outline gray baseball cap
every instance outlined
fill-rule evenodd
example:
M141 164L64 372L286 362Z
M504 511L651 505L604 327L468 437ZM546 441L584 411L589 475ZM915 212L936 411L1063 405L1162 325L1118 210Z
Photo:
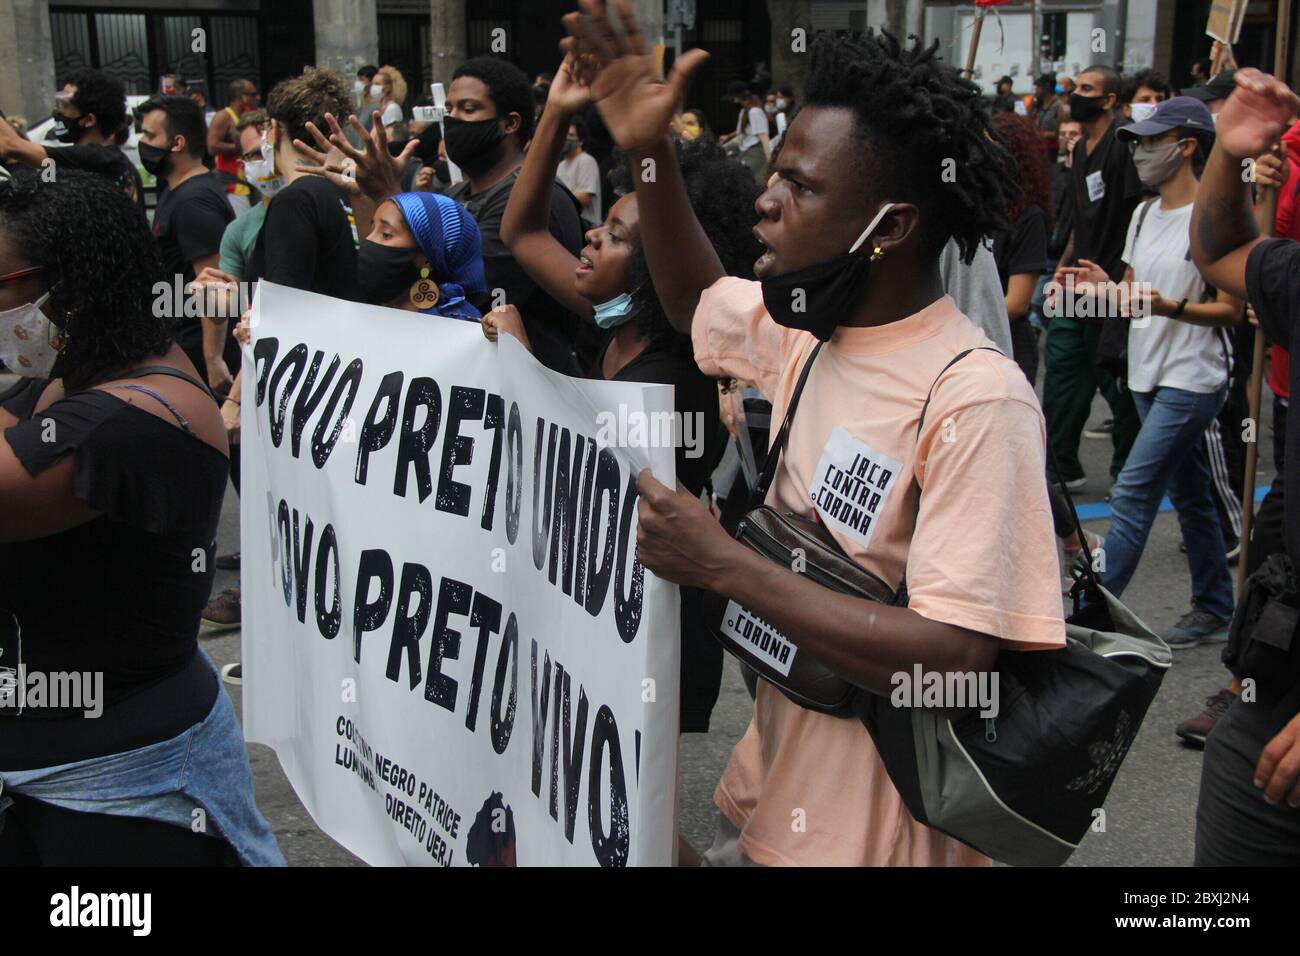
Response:
M1177 96L1158 104L1154 113L1145 120L1122 127L1117 131L1117 135L1128 140L1146 136L1158 136L1178 128L1185 128L1214 136L1216 128L1211 113L1203 102L1190 96Z

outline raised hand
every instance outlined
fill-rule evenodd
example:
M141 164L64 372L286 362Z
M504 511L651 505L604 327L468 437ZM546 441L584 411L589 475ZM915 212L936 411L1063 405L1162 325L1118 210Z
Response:
M331 146L344 156L355 163L355 188L370 199L379 202L401 191L401 175L418 145L418 140L411 139L398 157L389 155L387 133L381 121L379 111L374 111L372 131L367 132L355 115L348 117L348 122L367 144L365 149L357 149L345 136L335 117L327 112L324 117L331 131L327 138L313 123L307 122L306 127L319 148L313 149L301 140L294 140L295 147L315 161L315 165L305 165L299 168L305 172L324 176L347 190L347 185L340 180L347 179L340 164L332 164L327 160Z
M694 49L682 54L665 80L647 47L627 0L613 0L612 5L624 29L621 36L614 31L603 0L579 0L587 19L575 12L562 18L570 36L560 42L566 52L595 67L596 71L590 83L590 92L612 137L624 149L632 153L644 153L666 136L690 78L709 56L704 50Z
M1291 124L1293 117L1300 115L1300 98L1283 82L1254 68L1238 70L1234 77L1238 89L1226 101L1216 123L1217 145L1235 159L1257 158L1271 148Z
M571 116L583 110L592 100L591 90L587 81L595 71L594 63L584 64L575 53L568 52L554 77L550 86L546 104L546 109L555 109L561 115ZM590 57L584 58L589 61Z
M1257 187L1279 189L1285 184L1290 174L1290 163L1288 159L1287 146L1283 141L1275 144L1269 151L1259 157L1255 165L1255 180Z

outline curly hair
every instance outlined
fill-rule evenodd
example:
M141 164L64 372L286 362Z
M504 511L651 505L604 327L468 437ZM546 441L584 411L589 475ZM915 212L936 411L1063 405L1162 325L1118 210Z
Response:
M936 258L950 238L956 240L964 262L971 262L981 241L1006 226L1007 186L1014 178L1014 162L990 137L990 114L979 88L937 57L938 40L924 48L915 37L905 49L891 33L870 30L858 37L819 34L812 48L803 101L805 106L846 108L853 111L862 145L857 176L877 197L914 204L921 211L921 254L928 259Z
M99 129L106 136L114 136L127 125L126 92L122 81L94 68L82 68L69 75L65 83L77 87L71 101L83 115L94 114Z
M761 190L748 170L729 156L713 139L700 139L675 145L691 208L729 275L753 278L752 266L762 250L752 231L759 218L755 204ZM671 326L654 289L643 245L638 245L629 268L629 286L633 291L633 319L640 333L653 343L666 343L670 349L681 354L691 355L691 341ZM616 191L631 191L634 172L630 159L619 149L615 154L618 162L611 176Z
M313 142L305 124L310 121L322 130L327 128L324 116L328 111L341 121L353 111L350 85L335 71L323 68L307 67L300 76L282 80L274 86L267 97L266 110L269 117L284 127L290 138Z
M1015 161L1018 169L1015 182L1020 188L1011 190L1008 199L1007 219L1014 224L1030 206L1037 205L1047 217L1048 231L1052 229L1053 207L1051 196L1051 172L1043 145L1032 123L1026 118L1011 112L1002 112L994 116L992 122L996 139Z
M170 328L167 310L154 309L158 283L166 284L162 259L147 222L135 203L104 176L61 168L56 181L44 182L36 169L14 168L9 179L0 179L0 235L25 259L42 270L49 287L51 312L62 325L68 341L55 369L69 392L89 387L105 375L169 350Z
M452 81L465 75L478 79L487 87L489 96L496 107L498 118L513 112L520 116L520 124L516 134L519 147L523 147L531 139L534 130L536 102L530 81L520 68L508 61L492 56L480 56L468 60L454 71Z
M402 74L396 67L389 65L384 65L377 71L377 75L387 78L391 85L391 92L392 100L400 106L406 102L408 89L407 84Z

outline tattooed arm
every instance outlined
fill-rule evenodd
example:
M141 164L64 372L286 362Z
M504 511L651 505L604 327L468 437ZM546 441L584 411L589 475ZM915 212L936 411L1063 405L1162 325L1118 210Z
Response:
M1282 82L1251 68L1236 73L1238 88L1218 116L1216 144L1208 160L1197 192L1191 227L1192 254L1199 270L1210 284L1240 299L1246 297L1246 263L1252 249L1263 240L1252 211L1246 161L1266 153L1300 112L1300 98Z

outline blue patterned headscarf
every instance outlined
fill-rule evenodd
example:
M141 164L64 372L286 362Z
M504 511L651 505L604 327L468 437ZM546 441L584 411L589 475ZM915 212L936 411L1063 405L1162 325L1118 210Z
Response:
M439 300L434 306L420 311L456 318L478 321L482 313L465 297L469 293L486 291L480 232L474 219L459 203L443 195L425 192L398 193L391 198L401 212L421 251L428 260L431 278L439 287Z

